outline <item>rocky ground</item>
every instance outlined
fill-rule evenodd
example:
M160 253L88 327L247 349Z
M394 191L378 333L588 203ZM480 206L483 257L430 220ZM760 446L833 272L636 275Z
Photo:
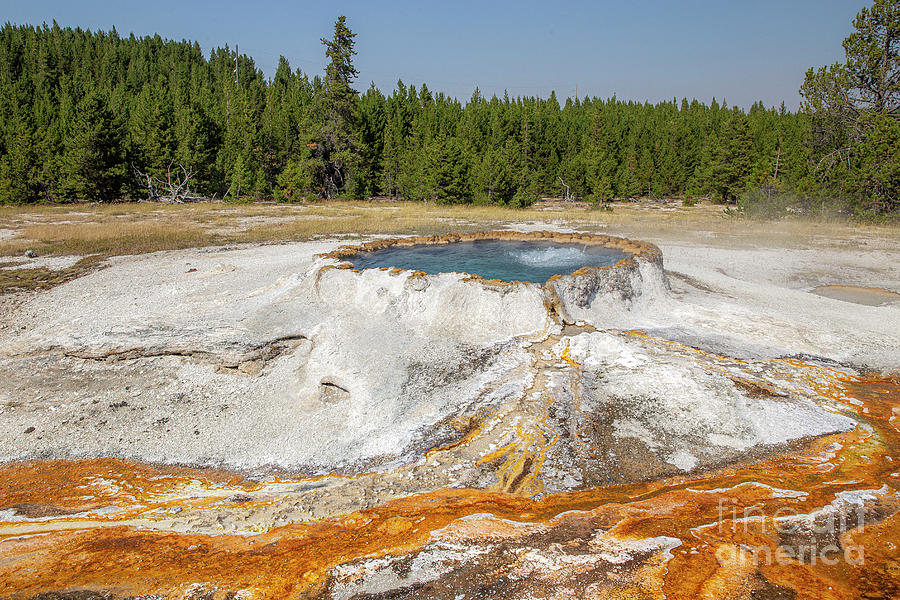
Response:
M43 292L6 295L0 303L0 461L0 594L26 598L40 593L188 597L457 598L860 597L872 590L900 590L895 544L900 544L896 460L900 406L900 302L850 302L813 293L819 286L844 285L900 291L900 250L894 238L795 237L647 230L634 223L603 232L648 240L662 249L662 260L640 259L615 275L564 278L549 286L501 285L461 275L339 269L327 254L343 244L338 240L184 250L111 258L106 267ZM747 558L762 549L807 547L868 548L870 560L860 567L842 555L837 567L795 558L778 565ZM824 532L807 523L861 509L863 525ZM802 521L787 540L765 528L787 507ZM760 508L762 520L722 516L722 504ZM564 229L541 221L511 225L521 231Z

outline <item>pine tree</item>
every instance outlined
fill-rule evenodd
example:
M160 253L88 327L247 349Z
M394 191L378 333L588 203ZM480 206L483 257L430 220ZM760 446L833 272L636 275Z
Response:
M324 84L317 108L319 121L316 136L316 156L322 163L322 186L326 198L333 198L348 189L354 171L360 164L360 142L357 136L357 112L358 92L351 87L358 73L353 64L355 34L346 25L346 18L342 16L335 22L332 40L322 38L329 64L326 69Z
M599 151L596 151L586 159L588 163L587 167L586 182L588 190L587 198L594 202L605 202L610 200L614 197L613 179L614 175L613 171L614 165L613 161Z
M148 84L144 86L140 94L136 96L129 112L128 130L130 139L129 150L131 166L155 178L165 180L167 171L174 165L176 148L173 107L165 91L165 83L161 81L154 85Z
M355 189L351 190L351 195L358 197L376 196L382 193L381 185L380 168L383 162L384 145L387 114L386 99L373 83L364 95L359 99L357 116L358 130L358 136L361 146L361 159L358 172L353 179Z
M90 92L78 103L73 122L70 126L62 162L62 178L61 187L70 198L99 201L112 201L120 198L127 176L127 171L124 150L124 137L122 123L109 109L104 99L97 93Z
M900 117L900 0L875 0L871 7L863 8L854 19L855 31L844 40L845 62L808 71L800 92L804 99L802 109L809 117L807 136L810 157L815 163L812 170L826 186L835 187L834 183L841 187L847 182L859 197L860 208L880 212L895 210L900 200L900 191L894 175L895 129L893 125Z
M884 111L876 112L869 117L874 121L871 125L871 133L858 145L859 161L859 168L854 177L858 189L863 190L867 198L866 208L876 213L890 212L900 208L900 121L887 115Z
M290 159L285 167L277 177L275 192L276 200L287 202L298 202L317 199L318 183L321 179L321 163L313 157L308 148L304 147L296 156Z
M469 185L469 170L467 158L462 144L457 137L435 141L429 146L426 165L426 190L427 198L439 203L465 203L471 201L471 193Z
M489 147L483 154L482 158L477 163L472 173L472 180L474 191L474 197L477 202L492 204L509 204L515 194L516 188L513 178L512 170L507 153Z
M383 134L381 161L381 174L380 189L387 195L393 198L398 195L400 186L401 158L404 152L403 140L398 116L394 114L388 121Z
M735 111L727 122L712 172L711 188L715 197L722 202L734 203L746 189L749 183L748 178L751 172L752 137L746 116L739 112Z
M7 142L9 146L5 149L0 157L0 203L26 203L39 201L47 194L42 184L40 153L34 130L25 118L7 124L9 131Z
M252 170L245 163L242 155L238 155L230 170L229 179L229 185L227 197L233 199L242 199L252 192L254 184L254 179Z
M174 161L192 172L191 188L202 194L211 195L224 192L221 172L217 167L217 155L222 145L222 132L219 126L199 102L185 108L177 127L177 147Z

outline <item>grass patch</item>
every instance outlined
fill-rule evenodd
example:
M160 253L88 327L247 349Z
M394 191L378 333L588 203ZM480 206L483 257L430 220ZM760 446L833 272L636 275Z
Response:
M69 268L58 270L52 270L45 267L12 269L8 268L0 269L0 295L8 293L23 291L36 291L48 289L94 271L102 267L103 256L96 255L85 257Z
M122 223L89 223L32 225L23 229L23 239L17 240L19 246L27 245L40 254L73 254L77 255L98 254L106 255L127 254L137 254L159 250L179 249L215 243L216 236L206 234L198 228L185 228L184 224L152 222L126 222Z

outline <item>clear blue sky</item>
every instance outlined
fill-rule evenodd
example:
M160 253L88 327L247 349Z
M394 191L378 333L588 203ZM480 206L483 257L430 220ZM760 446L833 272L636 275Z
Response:
M796 109L800 100L797 92L807 67L834 62L842 57L841 41L851 30L852 16L869 3L862 0L697 0L593 1L428 1L329 0L281 2L262 0L231 1L0 0L1 18L20 25L56 21L65 26L108 29L115 25L120 34L158 34L171 39L196 39L207 54L215 46L239 44L241 52L252 56L267 75L272 76L280 54L309 74L321 73L325 62L320 37L330 37L335 18L344 13L357 36L359 90L373 82L384 91L390 91L398 78L467 100L477 85L485 95L548 95L552 89L560 96L587 95L644 101L686 97L708 102L712 97L745 107L757 100Z

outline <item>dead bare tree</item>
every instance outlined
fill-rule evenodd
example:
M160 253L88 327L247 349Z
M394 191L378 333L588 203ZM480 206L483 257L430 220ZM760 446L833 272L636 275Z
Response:
M189 170L179 163L178 167L182 173L176 174L173 180L172 163L167 169L167 187L170 193L169 196L170 201L182 202L186 199L190 198L190 183L193 173L193 167Z
M565 183L561 176L557 176L562 185L565 189L564 194L564 200L567 202L573 201L574 199L570 192L570 186Z
M170 163L166 170L165 179L155 176L150 173L142 171L132 165L135 175L143 181L148 191L148 201L161 201L175 203L182 203L205 199L200 196L192 196L190 190L190 183L193 176L193 168L188 169L181 164Z
M159 199L159 195L155 183L155 179L147 173L141 171L132 164L132 168L135 175L137 177L145 182L144 184L148 190L148 201L155 201Z

